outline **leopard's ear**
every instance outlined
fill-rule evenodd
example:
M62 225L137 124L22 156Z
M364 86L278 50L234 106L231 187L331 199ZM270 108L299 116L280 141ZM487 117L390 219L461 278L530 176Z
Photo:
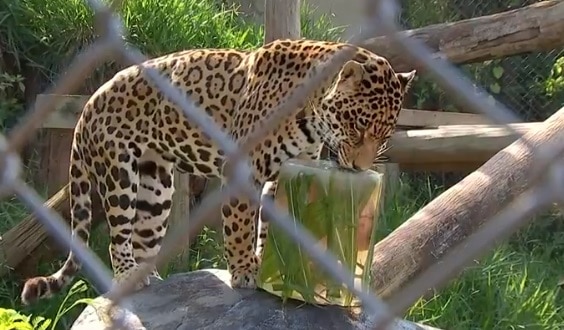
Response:
M396 74L396 75L400 82L403 92L407 92L411 86L412 82L416 75L416 70L413 70L409 72L401 72Z
M340 81L344 81L357 80L362 77L364 70L362 66L359 62L353 60L349 60L344 64L342 69L341 70L339 75L339 79Z

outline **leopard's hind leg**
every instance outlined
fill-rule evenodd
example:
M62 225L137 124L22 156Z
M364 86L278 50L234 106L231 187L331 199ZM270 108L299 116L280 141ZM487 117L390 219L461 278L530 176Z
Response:
M160 250L162 242L167 230L168 224L168 218L171 212L172 198L174 191L174 180L173 171L174 163L164 158L160 155L152 150L148 150L141 158L138 165L139 175L139 185L137 197L137 208L136 219L133 228L132 242L135 260L139 263L153 259L157 256ZM151 275L161 279L157 269L154 269Z
M105 212L111 241L109 246L110 258L114 275L114 283L119 284L130 280L130 275L138 269L139 265L134 258L133 235L137 203L139 183L138 161L143 152L137 145L117 140L106 144L107 148L101 156L101 161L106 165L104 175L98 177L98 189ZM143 278L140 282L134 285L137 290L149 284L149 276Z

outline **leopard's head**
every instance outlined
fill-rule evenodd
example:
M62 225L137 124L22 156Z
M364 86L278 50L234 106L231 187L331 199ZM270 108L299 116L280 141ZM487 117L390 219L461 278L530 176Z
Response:
M337 160L340 167L355 170L365 170L371 167L378 157L385 151L386 143L395 130L398 117L406 94L417 72L415 71L396 73L392 68L387 60L381 57L374 56L363 62L353 60L347 61L339 73L333 88L327 97L323 106L325 111L329 113L326 139L330 148L338 155Z

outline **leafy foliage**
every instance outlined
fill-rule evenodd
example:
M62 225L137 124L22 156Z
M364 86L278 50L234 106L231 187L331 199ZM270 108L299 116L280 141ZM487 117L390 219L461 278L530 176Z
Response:
M563 57L558 58L554 64L552 68L550 77L546 80L545 88L547 95L553 97L559 94L564 93L564 55Z
M359 253L357 244L361 218L361 213L365 207L378 208L381 189L381 174L369 172L362 175L356 175L339 170L326 161L307 162L293 161L283 165L279 178L277 198L291 215L328 251L333 254L348 271L356 274L358 280L368 281L368 272L362 271L364 265L370 264L370 259ZM316 262L280 228L273 222L269 227L266 244L263 254L259 277L261 288L281 296L285 300L289 298L302 299L309 303L328 303L349 306L356 303L354 295L339 283L335 282L329 274L318 266ZM373 221L377 222L378 212L374 212ZM366 256L371 256L371 243ZM370 237L373 243L375 232ZM373 230L379 226L372 225Z
M0 308L0 329L21 330L56 330L61 318L70 312L74 308L80 304L87 304L91 302L91 299L86 298L74 300L69 306L67 306L70 298L71 299L78 294L84 293L88 288L86 282L79 280L71 287L63 302L59 307L59 309L54 319L47 318L42 316L25 315L13 309Z

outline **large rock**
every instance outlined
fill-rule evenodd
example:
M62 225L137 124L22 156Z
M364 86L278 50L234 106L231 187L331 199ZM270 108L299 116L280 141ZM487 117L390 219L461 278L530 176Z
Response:
M126 329L170 330L168 329L187 330L205 329L210 330L218 329L238 330L264 329L271 330L306 330L319 329L328 330L369 329L371 324L363 317L357 317L337 306L313 306L294 301L290 301L283 305L280 298L259 290L232 289L229 284L229 275L226 270L206 269L183 274L172 275L163 281L154 282L148 287L131 295L127 302L129 307L124 311ZM95 299L93 304L85 308L70 330L106 329L111 319L103 316L110 301L102 296ZM404 330L428 330L432 328L397 319L391 329Z

